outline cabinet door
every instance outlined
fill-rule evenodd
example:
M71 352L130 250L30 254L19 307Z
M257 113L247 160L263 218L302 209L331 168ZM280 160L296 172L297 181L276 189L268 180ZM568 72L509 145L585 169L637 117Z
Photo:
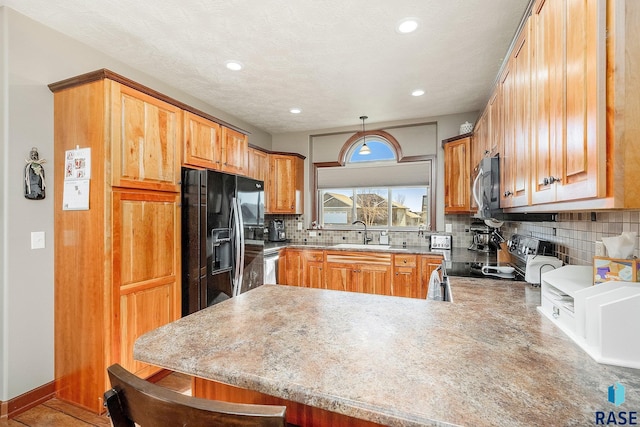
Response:
M269 160L268 153L260 150L249 147L247 152L248 152L247 160L248 162L247 168L248 172L248 176L254 179L261 180L266 184L268 179L269 173Z
M179 192L181 135L182 123L182 112L179 108L121 84L111 82L111 100L112 104L111 123L112 156L111 160L112 174L111 178L113 186L167 191Z
M360 264L357 269L358 273L358 283L355 290L359 292L381 295L391 295L391 265L378 265Z
M565 19L565 77L565 118L564 122L566 133L561 143L556 146L556 158L564 161L556 168L553 177L557 179L556 200L561 201L585 198L602 197L606 196L606 160L606 150L603 114L599 113L599 106L604 104L602 97L605 84L605 59L598 56L604 51L604 34L598 23L600 13L604 16L603 2L576 0L567 0Z
M470 164L470 138L468 137L456 141L448 142L444 145L445 181L445 213L464 213L470 211L470 175L471 171Z
M528 176L530 168L529 160L530 130L530 89L531 83L529 26L527 22L516 42L513 55L506 68L501 81L503 116L503 150L500 158L501 174L501 207L505 208L529 205L529 180Z
M292 286L304 286L303 281L303 250L287 249L285 252L285 259L286 257L284 273L279 283Z
M287 213L298 214L302 213L303 207L303 160L296 156L275 154L270 154L270 188L269 213Z
M332 290L351 291L356 287L353 276L355 273L356 265L349 263L342 263L326 262L325 283L325 288Z
M189 112L184 111L184 155L183 164L188 165L207 168L215 170L220 170L221 166L221 125Z
M324 255L323 251L313 250L304 250L304 267L303 282L306 287L317 288L324 288L325 285L323 263Z
M132 358L134 341L142 334L179 318L181 313L180 278L180 227L179 194L124 191L115 190L113 194L113 246L112 250L113 280L113 361L119 361L126 368L140 375L148 375L157 369L138 362L134 362Z
M418 278L418 270L417 255L395 255L392 282L391 294L395 296L418 298L419 295Z
M247 160L248 140L246 135L231 129L222 126L222 140L223 140L221 157L222 163L221 169L222 171L239 175L247 175Z
M425 299L427 298L431 276L433 272L442 264L442 257L427 256L423 256L420 260L420 268L419 291L418 298Z

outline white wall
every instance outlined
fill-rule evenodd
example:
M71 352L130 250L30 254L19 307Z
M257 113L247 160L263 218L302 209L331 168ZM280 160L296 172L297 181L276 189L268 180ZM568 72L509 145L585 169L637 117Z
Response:
M6 401L54 380L53 294L54 289L53 254L53 192L58 190L53 187L53 95L46 86L50 83L102 68L107 68L250 132L250 143L269 149L271 145L271 135L196 99L180 91L178 82L165 83L155 79L34 21L6 7L0 7L0 28L2 36L0 44L0 155L0 297L0 401ZM40 202L23 198L22 177L26 159L32 146L38 147L40 158L48 160L44 168L47 179L47 197ZM30 235L31 231L44 231L46 236L46 249L30 250Z
M478 116L478 112L464 113L391 122L371 123L366 124L366 130L433 122L437 124L437 131L433 147L424 147L425 139L419 135L425 130L417 128L414 136L406 127L403 136L397 140L402 147L403 155L435 154L437 158L436 209L436 229L444 232L444 175L443 152L441 141L459 134L461 124L467 121L474 123ZM305 226L309 226L312 219L311 204L313 196L310 184L311 165L315 161L337 161L338 151L350 135L362 129L360 124L354 121L354 125L349 128L322 129L303 132L279 134L273 135L272 149L276 151L296 152L305 156L305 208L304 220ZM333 158L328 158L327 153L321 153L322 159L313 159L311 149L311 136L337 133L352 132L349 134L337 135L326 140L342 140Z

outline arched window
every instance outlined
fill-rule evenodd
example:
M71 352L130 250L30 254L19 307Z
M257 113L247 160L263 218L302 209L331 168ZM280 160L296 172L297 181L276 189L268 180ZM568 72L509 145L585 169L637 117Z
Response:
M354 135L345 142L339 155L339 164L324 165L316 170L317 208L317 218L320 225L329 228L353 228L352 223L357 220L364 221L369 227L381 229L431 229L433 220L432 186L435 175L433 159L429 156L424 156L418 159L403 159L399 142L385 131L370 131L364 134L360 132ZM370 150L370 154L360 154L364 141Z
M354 163L389 161L395 161L397 160L395 152L391 147L389 143L381 138L364 138L353 143L346 160L347 164ZM366 144L370 152L367 154L361 154L363 144Z

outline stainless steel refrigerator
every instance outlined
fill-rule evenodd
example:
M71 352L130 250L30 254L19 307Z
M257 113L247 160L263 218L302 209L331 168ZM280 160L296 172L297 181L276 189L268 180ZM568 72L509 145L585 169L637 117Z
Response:
M264 197L263 182L244 177L213 171L182 168L182 316L186 315L233 297L263 284L264 216Z

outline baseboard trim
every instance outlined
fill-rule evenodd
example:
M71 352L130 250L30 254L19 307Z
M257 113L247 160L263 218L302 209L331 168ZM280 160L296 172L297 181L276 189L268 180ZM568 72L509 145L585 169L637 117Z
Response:
M0 407L0 418L7 418L11 419L19 414L28 410L54 397L55 395L55 386L53 381L14 398L6 402L1 402Z

